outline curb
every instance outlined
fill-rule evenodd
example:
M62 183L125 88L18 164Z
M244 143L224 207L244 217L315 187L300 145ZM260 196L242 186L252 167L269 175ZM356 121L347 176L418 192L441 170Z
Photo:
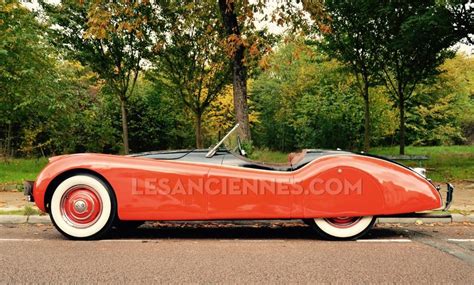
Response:
M377 223L412 224L446 223L456 223L469 222L474 223L474 215L470 215L452 214L451 217L447 216L442 216L438 217L434 216L428 217L383 217L377 219ZM42 216L34 215L30 216L10 215L0 215L0 224L51 224L50 216L46 215ZM298 222L302 220L234 220L232 221L190 221L184 222L190 224L213 223L229 223L239 225L251 225L257 223L273 223L277 222L281 223L292 222ZM178 223L184 223L181 221L176 221ZM167 221L170 222L175 222L173 221Z
M28 216L12 215L4 215L0 216L0 224L18 224L27 223L28 219Z
M0 224L50 224L51 222L49 216L42 216L34 215L30 216L12 215L0 215Z
M51 220L49 216L49 215L40 216L34 215L30 216L28 216L27 223L30 224L51 224Z
M474 223L474 215L468 215L456 214L452 214L452 222L470 222Z
M386 223L407 224L418 224L437 223L449 223L454 222L451 217L437 217L423 218L409 217L403 218L393 217L388 217L384 218L379 218L377 219L377 223Z

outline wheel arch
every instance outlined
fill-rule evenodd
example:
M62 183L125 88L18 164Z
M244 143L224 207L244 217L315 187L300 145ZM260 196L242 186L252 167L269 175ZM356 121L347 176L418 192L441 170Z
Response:
M87 174L95 176L100 179L112 190L113 196L112 198L117 202L116 194L114 189L107 179L104 176L97 172L89 169L83 168L73 168L75 169L70 169L61 173L52 179L46 188L44 202L44 206L47 212L50 213L50 204L54 191L59 184L66 179L76 175L83 174Z
M320 195L302 195L303 207L294 211L294 216L306 218L348 216L376 216L406 213L435 209L441 206L440 195L434 186L427 180L408 168L382 159L357 155L349 155L343 154L323 157L315 161L308 167L295 172L295 181L310 186L310 181L315 178L325 181L340 177L344 180L347 174L356 179L363 177L362 195L329 195L325 192ZM353 209L347 210L349 204Z

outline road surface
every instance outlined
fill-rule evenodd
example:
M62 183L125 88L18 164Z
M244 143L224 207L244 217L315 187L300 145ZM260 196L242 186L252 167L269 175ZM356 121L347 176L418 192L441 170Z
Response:
M114 283L241 283L335 283L395 282L400 283L445 283L474 284L474 224L405 226L384 224L376 226L368 236L361 240L346 242L331 242L318 239L307 225L292 221L282 222L248 224L209 223L205 224L146 224L132 233L113 232L100 241L67 241L49 225L0 225L0 283L57 283L101 282Z

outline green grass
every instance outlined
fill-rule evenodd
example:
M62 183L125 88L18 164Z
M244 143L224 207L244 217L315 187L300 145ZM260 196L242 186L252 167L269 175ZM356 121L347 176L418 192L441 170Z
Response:
M427 155L431 159L421 162L421 167L428 168L428 176L435 181L440 182L447 181L474 180L474 146L433 146L429 147L417 146L410 146L406 147L406 155ZM23 180L34 180L40 171L47 163L47 159L41 158L39 159L20 159L0 160L0 185L11 184L21 184ZM276 163L283 163L288 162L287 153L275 151L271 151L267 149L254 149L250 157L252 159L260 161ZM377 147L371 149L370 153L382 155L398 155L398 147ZM410 166L420 166L420 162L414 161L399 161L403 164Z
M406 155L437 155L446 154L453 155L451 154L464 155L469 154L474 156L474 145L458 145L454 146L406 146L405 151ZM398 145L393 147L375 147L370 150L370 153L373 153L389 155L399 155L399 149Z
M427 168L428 176L436 182L468 180L474 180L474 146L410 146L406 147L406 155L425 155L429 157L429 160L423 161L414 161L404 160L399 162L408 166L415 166ZM265 149L254 149L251 154L250 158L260 161L269 162L276 162L278 163L287 162L287 153L272 151ZM398 155L399 151L398 147L377 147L371 149L369 153L381 155Z
M249 157L249 158L253 160L271 163L284 163L288 162L288 153L285 153L277 151L271 151L267 149L254 149Z
M474 145L469 146L407 146L405 153L408 155L426 155L430 158L425 161L400 161L400 163L410 166L419 166L427 168L428 176L435 181L441 182L448 181L470 180L474 180ZM398 147L379 147L371 149L370 153L382 155L398 155Z
M21 215L26 216L37 215L41 215L44 213L39 210L28 205L27 205L20 209L14 210L0 210L0 215Z
M35 180L42 168L46 165L48 161L44 157L39 159L16 159L0 160L0 185L5 184L21 184L25 180Z

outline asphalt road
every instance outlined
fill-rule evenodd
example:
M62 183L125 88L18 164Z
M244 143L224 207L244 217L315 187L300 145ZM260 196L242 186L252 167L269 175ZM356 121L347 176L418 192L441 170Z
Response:
M319 240L306 225L294 222L243 225L227 224L148 224L131 233L113 232L102 241L67 241L49 225L0 225L0 283L66 283L92 282L123 283L241 283L362 283L371 282L422 283L447 283L474 284L474 224L405 226L389 225L379 225L363 240L347 242L332 242Z

